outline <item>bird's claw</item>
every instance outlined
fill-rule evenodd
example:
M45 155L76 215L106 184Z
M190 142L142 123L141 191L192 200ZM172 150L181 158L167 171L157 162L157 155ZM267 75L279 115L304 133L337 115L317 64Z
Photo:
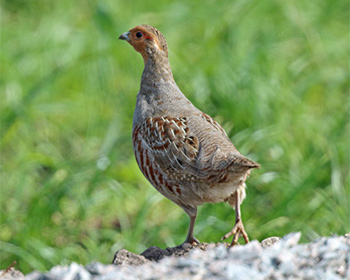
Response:
M198 240L194 237L190 238L189 238L185 240L185 242L178 246L176 247L183 249L192 248L192 246L194 246L201 243L200 242L199 240Z
M190 237L192 238L187 238L183 244L192 244L190 245L201 244L199 243L201 242L194 237Z
M237 242L240 236L244 236L243 237L246 243L249 243L249 238L246 232L245 232L243 224L241 220L238 220L232 230L226 234L221 238L221 241L228 238L233 235L233 239L230 245L231 248L233 246L238 243Z

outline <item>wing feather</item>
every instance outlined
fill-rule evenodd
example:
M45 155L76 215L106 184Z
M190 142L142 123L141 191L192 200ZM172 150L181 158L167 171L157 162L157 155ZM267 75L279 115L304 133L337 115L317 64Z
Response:
M224 130L217 122L207 115L203 113L201 115L178 118L170 117L164 117L148 118L141 124L135 127L133 135L134 149L147 149L149 154L153 154L152 158L156 164L158 169L162 170L169 178L185 180L202 181L206 180L220 182L227 180L231 172L236 172L241 170L245 173L248 169L258 167L258 164L240 155L227 136ZM139 153L143 154L143 151L135 151L135 155Z

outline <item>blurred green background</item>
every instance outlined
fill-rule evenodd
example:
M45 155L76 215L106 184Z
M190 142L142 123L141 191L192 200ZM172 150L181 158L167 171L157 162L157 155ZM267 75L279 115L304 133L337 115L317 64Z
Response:
M152 244L162 247L179 245L185 240L189 220L183 210L162 196L148 183L139 170L133 155L131 137L132 117L143 67L142 58L126 43L117 39L120 34L139 24L149 24L158 28L166 37L170 50L169 57L175 79L182 90L195 105L219 121L242 154L260 163L263 169L253 171L248 181L247 197L241 208L245 228L251 239L261 239L275 235L282 236L292 231L302 231L304 242L333 234L343 234L350 231L349 122L349 10L347 1L262 1L258 0L216 1L56 1L2 0L1 4L1 198L0 261L3 269L16 259L18 268L26 273L35 269L46 270L55 265L74 261L85 264L94 260L110 263L116 250L123 248L139 254ZM200 206L194 235L203 242L216 242L234 226L234 212L227 203Z

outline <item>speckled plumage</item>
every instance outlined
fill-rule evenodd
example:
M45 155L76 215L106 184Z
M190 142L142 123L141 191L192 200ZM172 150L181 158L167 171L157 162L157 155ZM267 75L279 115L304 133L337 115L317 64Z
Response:
M251 169L260 167L258 164L246 158L239 153L230 140L221 126L212 118L195 107L184 95L175 83L168 60L168 48L164 36L156 29L148 25L140 25L123 34L119 38L128 41L143 57L145 65L141 80L141 87L138 94L133 123L133 141L135 157L142 172L149 181L159 192L184 209L190 218L190 228L185 242L193 243L198 242L193 235L193 229L197 211L197 206L207 202L212 203L226 201L236 209L236 225L224 238L234 235L231 246L237 242L238 237L242 234L248 243L248 237L244 230L240 215L240 205L245 197L245 181Z

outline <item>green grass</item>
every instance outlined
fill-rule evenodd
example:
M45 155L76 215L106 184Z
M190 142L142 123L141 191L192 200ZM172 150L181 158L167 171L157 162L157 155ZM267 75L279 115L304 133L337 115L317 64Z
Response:
M115 251L122 248L138 253L153 244L162 247L178 245L185 240L189 218L180 208L157 193L139 171L132 152L131 129L133 112L143 66L142 58L127 43L116 40L120 34L137 25L146 23L156 26L166 36L170 50L169 56L175 79L182 90L193 103L221 123L240 152L261 164L263 169L254 171L248 181L247 197L242 206L243 221L251 239L261 239L274 235L282 236L292 231L302 231L304 242L320 236L328 236L332 233L343 234L350 231L349 88L349 18L347 1L273 1L245 0L213 2L208 0L200 1L55 1L4 0L0 2L1 12L1 86L1 174L1 202L0 259L2 269L16 259L19 269L26 273L35 269L46 270L55 265L73 261L84 263L94 260L109 263ZM195 237L204 242L216 242L234 225L234 211L225 203L201 206L195 228Z

